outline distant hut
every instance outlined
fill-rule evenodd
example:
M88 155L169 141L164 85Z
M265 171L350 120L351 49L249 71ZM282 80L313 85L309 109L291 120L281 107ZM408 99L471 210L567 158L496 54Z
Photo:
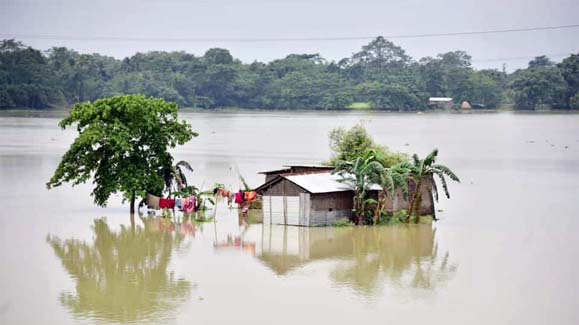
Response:
M471 104L467 101L463 101L460 107L463 110L468 110L472 109L472 108Z
M430 97L428 102L428 106L430 107L439 108L444 108L449 109L453 108L454 104L453 98L447 97Z

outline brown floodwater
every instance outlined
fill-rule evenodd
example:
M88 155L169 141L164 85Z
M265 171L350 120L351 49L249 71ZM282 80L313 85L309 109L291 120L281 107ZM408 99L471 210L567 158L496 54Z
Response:
M252 212L248 221L239 218L238 211L219 202L213 222L197 223L179 216L170 220L142 214L131 220L127 207L114 197L106 208L95 207L90 196L90 184L73 188L68 185L49 191L44 186L76 134L58 129L56 116L16 117L0 116L0 310L0 324L70 324L74 323L267 324L350 324L354 322L411 324L420 323L473 324L579 324L579 283L579 114L402 114L380 113L254 112L205 113L189 112L181 114L201 136L173 151L176 160L188 160L196 171L189 174L189 181L208 190L216 181L238 190L240 173L255 187L264 180L259 171L278 168L285 164L315 164L329 158L328 132L333 128L362 122L377 141L393 149L423 155L438 146L441 162L449 166L461 177L462 184L450 183L451 200L442 199L437 205L439 221L431 225L378 227L310 228L259 224L259 213Z

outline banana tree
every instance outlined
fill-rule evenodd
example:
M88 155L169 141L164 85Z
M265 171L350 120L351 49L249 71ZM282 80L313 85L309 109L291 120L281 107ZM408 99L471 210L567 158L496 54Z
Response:
M384 168L382 164L376 160L376 158L374 150L367 150L363 156L357 158L352 161L341 160L336 163L336 173L341 176L340 182L342 182L351 184L354 188L353 208L355 223L358 224L363 224L364 222L366 211L366 207L369 203L367 194L376 178L383 172Z
M421 188L424 183L430 181L431 183L431 189L436 201L438 201L438 189L434 177L436 175L440 181L447 199L450 197L445 176L448 176L452 181L460 182L459 178L454 173L451 169L446 166L440 164L436 164L436 160L438 155L438 149L435 149L423 159L420 159L415 153L413 156L410 172L410 176L414 184L414 192L411 199L406 219L406 223L409 223L412 215L417 212L416 223L419 221L419 209L421 204L422 198Z
M397 189L400 189L405 199L408 197L408 179L413 166L408 162L402 162L397 164L396 164L389 168L384 168L383 170L374 181L380 185L382 189L379 194L378 200L374 216L374 224L379 223L383 208L385 206L387 198L390 197L394 203Z
M177 192L181 191L188 186L186 177L184 173L183 168L193 173L193 169L189 163L185 161L180 161L174 166L169 167L171 168L166 168L163 172L163 176L165 183L166 190L169 196L170 196L174 189Z

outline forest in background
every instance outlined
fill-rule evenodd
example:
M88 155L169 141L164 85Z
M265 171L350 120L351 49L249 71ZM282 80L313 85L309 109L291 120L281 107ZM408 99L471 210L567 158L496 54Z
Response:
M266 63L260 62L244 63L232 56L227 49L211 48L202 57L184 52L159 52L139 53L121 60L97 54L82 54L64 47L54 47L46 51L37 50L14 40L0 41L0 109L23 108L46 109L68 107L75 103L122 94L139 94L164 98L181 106L207 109L229 107L267 109L339 109L368 108L380 110L410 111L428 109L428 97L453 97L456 104L465 100L492 109L508 104L518 109L579 109L579 53L571 55L557 64L543 55L530 61L527 68L508 73L494 69L477 70L472 67L471 57L465 51L454 51L415 60L400 47L382 37L378 37L350 56L336 62L326 60L317 54L291 54L283 58Z

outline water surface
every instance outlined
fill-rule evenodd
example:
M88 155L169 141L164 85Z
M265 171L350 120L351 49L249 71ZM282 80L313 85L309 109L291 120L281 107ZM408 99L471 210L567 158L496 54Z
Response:
M441 200L437 206L440 221L432 225L365 228L307 228L264 225L239 219L237 211L218 205L216 222L199 224L187 219L166 220L144 215L130 220L127 207L114 197L107 208L95 208L90 197L90 184L73 188L66 186L49 191L44 186L76 134L58 129L56 117L0 117L0 201L3 205L0 220L0 323L6 324L23 323L131 323L268 324L380 322L413 323L575 324L579 322L577 272L579 265L579 199L579 114L426 114L246 112L224 113L195 113L180 114L202 135L174 151L176 160L187 159L195 170L189 177L193 183L208 188L217 181L237 189L240 185L237 175L243 174L253 186L264 180L257 172L294 163L317 163L329 157L327 133L333 128L363 122L375 139L393 149L423 155L438 146L441 162L449 166L461 177L462 184L450 184L451 200Z

